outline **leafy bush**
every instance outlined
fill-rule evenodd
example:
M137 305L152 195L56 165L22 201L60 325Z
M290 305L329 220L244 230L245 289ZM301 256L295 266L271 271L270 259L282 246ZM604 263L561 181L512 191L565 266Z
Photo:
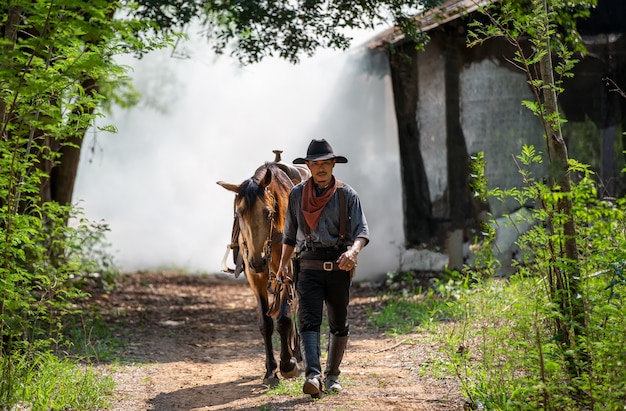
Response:
M176 35L169 30L161 30L147 19L128 18L128 13L120 13L122 4L105 0L48 2L17 0L4 5L2 47L0 57L0 221L0 409L12 409L15 404L36 409L87 409L89 400L73 400L70 395L83 396L76 388L86 387L85 394L97 389L99 382L86 376L81 384L60 374L55 384L45 384L38 378L57 365L71 368L71 362L52 362L51 354L70 347L66 319L79 313L81 299L86 296L85 286L111 284L116 271L104 241L106 225L83 220L81 210L70 205L83 137L112 104L127 106L136 103L137 95L125 68L114 59L115 55L131 52L140 54L168 45ZM40 387L50 387L48 393L29 395L30 379ZM112 126L94 127L99 131L114 131ZM65 404L58 398L68 398Z
M558 250L563 246L563 234L549 223L551 219L562 218L555 212L558 196L523 170L527 186L520 189L493 190L488 193L504 200L514 198L521 204L536 203L542 205L531 212L532 228L519 237L518 244L525 257L516 264L516 274L506 277L495 276L497 264L489 250L493 231L485 230L486 238L476 252L481 256L474 268L466 267L462 274L452 273L438 280L425 292L409 283L416 278L410 273L392 273L388 278L395 284L402 283L403 287L394 287L382 297L380 309L370 312L371 321L393 333L414 332L417 326L432 333L441 342L446 361L435 363L442 367L432 371L451 373L457 376L472 409L499 410L549 410L582 409L613 410L622 408L626 400L626 352L623 345L626 332L626 199L608 200L599 198L590 167L570 160L570 171L574 181L571 195L578 234L579 254L579 294L572 297L581 300L585 309L586 332L576 339L574 348L563 343L560 333L568 329L559 326L566 318L554 295L555 270L562 269ZM518 158L525 167L540 159L532 147L525 147Z
M555 298L555 282L563 266L559 250L564 246L565 236L550 223L559 218L556 205L560 195L525 174L528 185L522 189L496 190L495 194L502 199L515 198L522 204L534 199L543 205L533 211L533 228L522 235L517 242L526 257L518 265L516 274L507 279L485 278L472 285L472 292L459 294L459 308L463 307L465 320L449 326L446 343L450 369L458 376L471 403L489 409L515 410L618 409L626 400L626 370L623 366L626 356L623 346L623 337L626 331L625 277L623 270L626 264L626 200L606 200L598 198L592 173L588 167L575 161L570 161L570 171L576 182L572 187L571 196L578 235L576 239L579 245L579 294L570 297L579 300L585 308L585 332L577 337L574 347L563 343L562 332L571 332L564 313L571 309L566 298ZM525 147L519 160L527 166L537 159L531 147ZM482 278L468 269L465 274L475 279Z
M32 215L2 215L3 221L11 223L0 226L0 235L8 241L0 243L0 328L3 338L0 344L3 356L0 363L2 378L0 385L0 406L7 406L25 400L24 381L45 374L41 367L60 365L51 361L48 354L60 347L71 345L65 327L65 320L79 312L77 303L88 294L82 289L86 282L98 281L102 286L113 280L117 272L104 242L105 226L91 224L81 219L76 226L67 226L66 221L79 215L80 211L50 203L45 203L38 207L32 206L37 212ZM62 367L70 367L69 361ZM66 387L72 391L77 387Z

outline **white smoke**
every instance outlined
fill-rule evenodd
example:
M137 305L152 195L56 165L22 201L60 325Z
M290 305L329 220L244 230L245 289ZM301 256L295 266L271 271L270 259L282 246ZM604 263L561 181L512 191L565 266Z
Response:
M361 196L372 234L371 243L360 256L358 279L373 279L398 268L398 253L403 240L400 171L396 128L389 75L385 59L356 52L323 51L297 65L273 59L242 68L230 57L213 55L199 39L185 45L193 51L189 59L172 58L169 51L154 52L140 60L126 59L136 86L144 97L142 105L128 110L118 109L97 125L114 124L119 131L116 135L93 133L87 137L83 147L96 147L93 152L83 151L74 197L91 220L105 220L111 228L108 238L112 244L118 266L125 271L174 268L195 272L217 273L231 233L233 195L215 183L219 180L238 183L251 176L256 167L274 157L272 150L283 149L283 162L304 155L311 138L326 138L337 153L349 157L350 163L335 167L336 175L357 190Z

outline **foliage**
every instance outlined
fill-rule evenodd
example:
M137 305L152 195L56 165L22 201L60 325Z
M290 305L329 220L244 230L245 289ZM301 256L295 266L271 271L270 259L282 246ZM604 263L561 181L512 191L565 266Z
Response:
M72 361L59 359L50 353L40 352L34 352L27 355L16 355L10 358L4 357L0 358L0 367L4 368L10 365L15 383L14 401L8 402L18 406L10 409L52 410L82 410L105 409L109 405L109 400L114 384L113 379L109 376L103 376L98 372L87 366L79 365Z
M417 11L432 8L442 3L442 0L377 1L344 1L330 2L300 1L269 1L247 0L233 2L227 1L219 2L198 0L192 1L168 0L136 0L126 3L133 17L154 21L161 29L177 31L199 18L203 32L217 52L223 52L229 49L244 64L259 62L265 57L276 56L294 63L298 62L301 55L312 55L318 48L329 48L348 49L351 41L349 29L371 29L381 24L396 25L409 37L419 37L421 33L413 17Z
M80 376L76 360L53 361L52 352L68 345L65 320L78 313L80 301L86 294L82 287L89 283L108 284L117 271L103 241L108 226L85 221L79 208L51 200L58 185L52 177L59 167L67 148L76 147L85 131L106 105L105 98L126 100L131 91L124 69L114 61L115 54L152 46L139 44L133 32L147 23L131 22L132 30L126 22L111 19L118 4L105 1L30 2L17 0L4 4L2 25L4 36L0 41L0 134L0 255L0 349L2 353L0 391L0 408L7 409L18 403L37 409L85 409L101 401L94 398L79 399L103 388L106 380L98 381L88 372L80 382L66 375Z
M508 280L489 279L479 284L458 303L466 307L466 320L442 331L446 333L446 352L449 358L448 369L455 373L461 382L466 395L475 406L481 404L486 409L519 410L604 409L618 409L624 402L624 381L626 376L622 365L624 361L622 337L626 326L623 320L626 310L623 299L624 282L610 286L621 295L611 298L607 288L610 278L588 278L584 289L595 296L590 303L595 304L589 318L589 332L583 344L592 360L590 367L573 382L569 374L569 352L563 351L556 341L553 329L540 318L555 314L554 308L546 298L541 278L516 276Z
M483 10L489 17L491 24L485 25L477 20L471 23L472 30L467 34L470 46L481 43L495 37L504 37L521 42L525 37L534 42L542 36L541 30L545 27L545 19L537 10L543 9L542 0L497 0ZM589 17L591 9L597 5L597 0L552 0L548 1L550 7L548 19L551 23L550 34L555 41L554 53L560 50L570 49L580 53L586 53L581 37L576 28L576 21ZM537 57L544 53L543 44L535 43L538 47L535 51Z
M546 184L528 183L526 187L531 193L521 192L523 198L540 201L541 214L535 217L555 236L546 238L543 248L544 254L540 256L550 262L547 287L549 291L549 303L558 309L558 314L549 318L558 328L555 337L564 348L573 352L568 356L570 377L574 377L586 369L589 358L578 340L587 333L587 315L581 282L581 268L579 261L577 222L572 197L572 183L568 169L569 159L567 147L562 134L562 125L565 121L559 112L557 99L562 90L562 79L572 76L571 70L577 62L573 53L583 51L579 37L576 33L576 19L588 14L589 8L596 4L595 0L564 1L559 0L532 0L527 1L497 2L482 10L489 23L477 21L468 36L469 45L479 44L492 37L503 37L513 46L514 54L511 62L525 73L535 100L521 102L539 118L543 126L550 172L543 179Z
M143 43L136 33L147 30L151 25L147 22L127 21L110 17L117 12L118 3L103 0L89 1L76 0L56 2L36 2L20 0L10 2L10 7L4 6L4 12L17 14L19 19L13 28L8 20L3 22L4 28L16 31L15 37L2 39L3 52L0 62L0 83L2 87L3 108L9 116L0 129L3 135L12 134L27 140L30 130L42 130L57 139L69 138L73 133L80 133L93 122L94 117L99 115L91 109L110 105L111 101L122 105L135 100L134 91L126 74L127 69L115 61L115 56L127 53L144 53L169 43L167 39L155 39L148 43ZM97 93L91 93L83 79L94 79L98 82Z
M527 170L543 157L531 147L525 147L518 157L527 186L520 189L503 190L495 189L488 193L503 199L514 198L522 204L535 197L544 205L532 211L533 228L521 236L518 242L525 258L518 262L516 274L506 278L492 276L489 262L483 260L477 271L468 267L460 276L454 273L435 282L435 286L426 293L412 294L418 287L397 288L381 300L381 309L370 312L371 320L395 333L414 332L418 326L440 340L446 360L430 371L451 373L457 376L472 409L506 410L621 409L626 400L626 354L623 348L623 338L626 328L626 199L608 201L599 198L592 172L588 166L571 159L569 169L577 183L572 186L573 209L577 224L580 249L581 296L586 308L588 332L576 339L576 344L588 357L578 374L572 375L570 366L579 351L562 345L554 318L561 316L561 309L552 302L551 271L560 263L548 249L559 246L564 234L543 223L549 218L557 218L555 208L558 197ZM441 307L445 307L446 316L438 316ZM402 280L408 283L410 276L404 275Z
M0 386L0 404L5 406L17 400L24 400L17 388L21 386L20 375L15 371L20 367L24 367L24 372L32 370L21 363L45 356L49 352L69 343L63 329L67 318L76 314L78 309L76 303L86 295L80 286L87 282L110 280L115 276L116 272L109 255L102 249L100 259L93 259L92 251L102 245L98 242L104 234L101 229L84 224L69 228L65 223L68 216L77 212L66 206L59 206L55 203L45 203L40 206L32 205L31 209L36 215L7 215L5 206L0 209L1 221L11 221L10 227L0 226L0 234L5 241L0 244L0 292L2 300L0 315L0 329L3 337L1 345L2 351L6 356L1 364L2 382ZM50 361L44 361L39 366L50 365ZM37 369L37 374L45 374L41 369ZM102 273L97 278L93 275L97 272ZM93 248L87 249L85 244L90 244ZM0 183L4 183L5 179L0 177Z
M518 263L518 273L506 281L488 277L473 284L471 293L460 294L459 306L464 308L465 320L448 330L447 341L451 367L462 382L466 394L474 404L481 404L488 409L534 410L539 408L553 410L587 407L591 409L614 409L624 402L624 379L622 337L626 328L626 306L623 297L626 285L623 269L626 264L626 200L606 201L598 198L593 174L587 166L571 159L569 172L576 176L577 183L572 186L573 213L578 229L581 280L580 294L570 297L582 300L586 309L587 333L576 337L574 347L562 344L561 329L555 319L565 320L562 307L555 304L554 269L565 265L553 250L563 247L564 233L546 222L562 219L557 206L561 194L554 193L541 181L536 181L527 170L521 170L527 185L523 189L496 190L492 193L501 199L514 198L522 205L530 199L538 199L541 206L532 211L533 228L522 235L518 241L525 258ZM531 147L525 147L518 160L528 168L542 157ZM571 362L579 363L578 373L572 375ZM475 280L480 278L469 270L466 274Z
M552 144L548 137L565 123L556 107L550 107L549 95L554 94L555 98L563 91L563 79L573 77L572 69L578 61L574 56L586 53L582 40L576 28L577 19L589 17L591 8L597 4L597 0L577 0L573 1L553 0L514 0L512 1L497 1L480 11L487 17L488 22L477 19L469 24L468 45L472 47L482 44L490 39L500 37L504 38L512 45L514 52L510 62L527 76L527 81L535 99L522 101L523 105L534 113L543 123L548 146ZM545 74L542 65L546 61L550 62L546 68L554 69L554 73ZM549 152L547 157L554 163L553 154ZM552 65L553 57L556 63Z

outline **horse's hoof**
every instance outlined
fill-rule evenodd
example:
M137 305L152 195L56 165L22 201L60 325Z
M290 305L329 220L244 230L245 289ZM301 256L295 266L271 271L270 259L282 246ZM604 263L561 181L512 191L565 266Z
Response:
M291 358L284 370L283 366L281 361L280 372L280 374L286 379L295 377L298 374L299 370L295 358Z
M263 384L271 388L278 386L279 382L279 378L275 375L270 377L265 377L263 381Z

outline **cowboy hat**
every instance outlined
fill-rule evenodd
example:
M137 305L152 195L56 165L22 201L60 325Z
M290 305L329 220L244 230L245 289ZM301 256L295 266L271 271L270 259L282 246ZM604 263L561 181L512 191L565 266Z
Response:
M309 145L307 151L307 156L304 158L299 157L292 161L295 164L304 164L308 161L317 161L322 160L335 159L337 163L347 163L348 161L346 157L342 156L338 156L334 155L333 149L330 145L325 139L317 140L313 139Z

